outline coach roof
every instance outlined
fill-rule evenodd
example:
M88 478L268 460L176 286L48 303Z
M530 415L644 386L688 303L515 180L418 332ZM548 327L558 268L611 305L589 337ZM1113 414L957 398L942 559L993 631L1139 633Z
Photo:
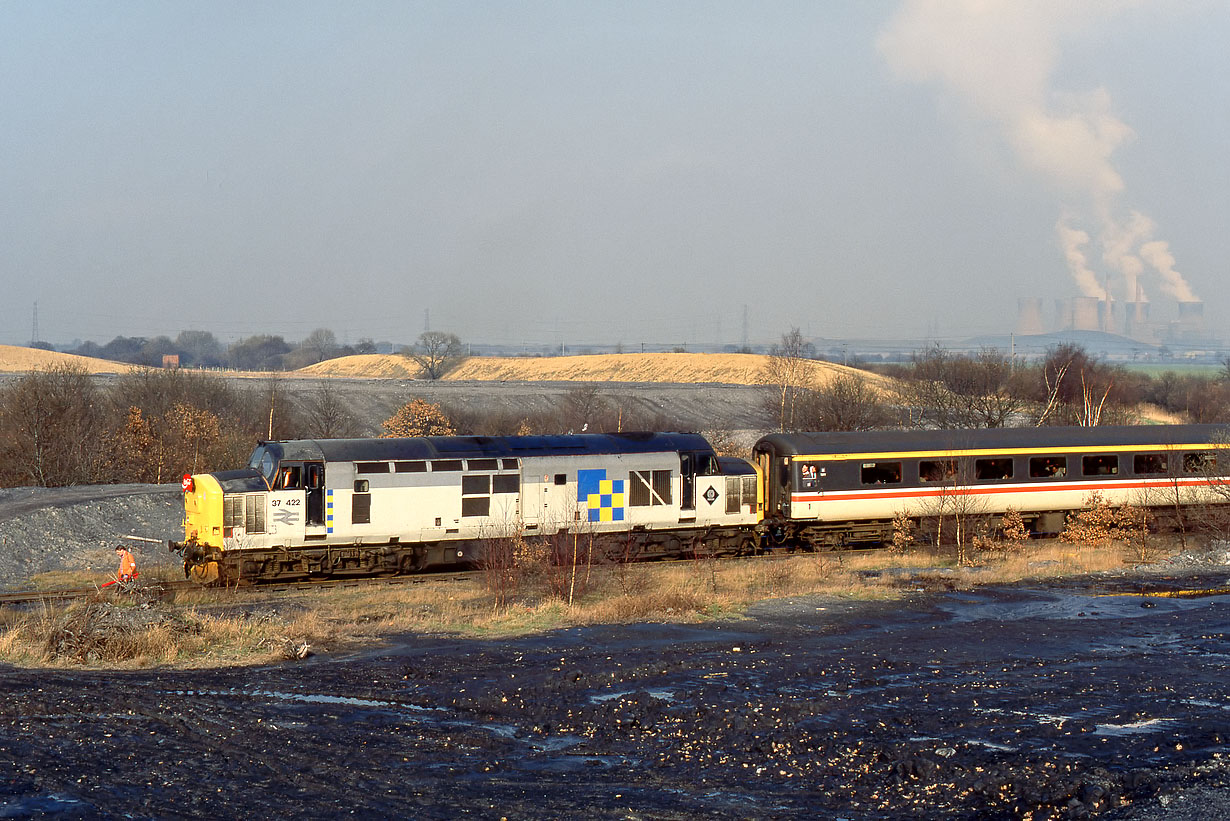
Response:
M1145 449L1179 445L1230 445L1230 428L1223 425L1155 425L1151 426L1041 427L961 430L927 430L848 432L812 432L768 435L759 440L754 449L756 453L771 453L784 456L841 454L902 453L917 451L1011 450L1029 448L1044 448L1057 451L1092 447Z

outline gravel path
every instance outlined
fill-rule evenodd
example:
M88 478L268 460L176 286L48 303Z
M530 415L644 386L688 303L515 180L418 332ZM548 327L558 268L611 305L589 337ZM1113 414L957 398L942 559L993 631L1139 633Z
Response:
M123 540L133 551L141 567L178 564L162 546L142 539L182 539L182 497L178 485L127 485L0 489L0 589L18 589L26 587L31 576L56 570L83 570L110 572L116 563L113 547ZM142 540L124 539L132 535Z

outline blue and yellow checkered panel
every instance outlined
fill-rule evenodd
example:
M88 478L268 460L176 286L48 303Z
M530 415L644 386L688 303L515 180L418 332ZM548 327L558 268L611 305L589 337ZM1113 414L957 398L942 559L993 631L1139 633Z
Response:
M334 531L334 510L333 489L326 489L325 517L326 532L331 535Z
M625 480L621 479L612 480L606 478L606 469L578 470L578 502L586 505L590 522L624 521L625 493Z

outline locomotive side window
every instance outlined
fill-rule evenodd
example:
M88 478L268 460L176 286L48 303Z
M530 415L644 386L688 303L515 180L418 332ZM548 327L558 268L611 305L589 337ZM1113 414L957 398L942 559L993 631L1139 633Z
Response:
M1092 455L1082 457L1082 473L1086 476L1094 476L1117 475L1119 471L1118 455Z
M741 477L734 476L730 476L725 478L725 493L726 499L725 512L728 514L738 513L741 505Z
M868 462L862 464L860 473L861 483L865 485L882 484L897 484L901 482L902 474L902 462Z
M1029 477L1034 478L1043 478L1062 477L1066 475L1066 457L1051 457L1031 457L1029 461Z
M500 461L504 470L514 470L518 469L518 463L516 458L505 458Z
M486 496L481 497L462 497L461 513L462 517L481 517L489 515L490 505L490 498Z
M467 461L467 469L475 471L484 470L490 470L494 471L499 469L497 459L471 459Z
M957 474L957 463L955 459L946 459L942 460L919 460L919 481L925 483L942 482L952 480Z
M356 465L356 472L359 474L368 474L389 473L389 462L358 462Z
M671 470L655 470L653 471L630 471L629 476L629 506L645 506L668 505L672 504L671 483Z
M1133 460L1133 472L1138 475L1158 475L1167 473L1167 458L1166 454L1135 454Z
M1184 471L1187 473L1204 473L1210 471L1216 467L1216 454L1209 452L1202 452L1200 453L1186 453L1183 458L1184 464Z
M975 479L981 481L992 481L1013 478L1013 463L1012 458L988 458L975 460Z
M490 493L491 483L491 476L485 475L467 475L462 477L462 495L486 494Z
M427 468L426 462L422 460L417 460L413 461L398 461L393 463L395 472L400 473L409 473L426 472Z
M463 471L463 461L459 459L457 460L433 460L431 463L431 470L434 472L442 472Z
M371 524L371 497L368 480L356 480L354 486L355 492L352 496L351 505L351 524Z

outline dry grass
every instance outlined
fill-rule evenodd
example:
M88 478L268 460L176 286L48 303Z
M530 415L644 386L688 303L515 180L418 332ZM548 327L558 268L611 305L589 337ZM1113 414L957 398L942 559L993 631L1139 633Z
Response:
M638 353L535 358L519 357L471 357L444 377L444 381L555 381L762 384L767 356L754 354ZM320 376L414 378L420 370L411 359L397 355L356 355L320 362L296 373ZM816 384L824 384L836 375L855 373L878 384L888 384L884 378L866 372L827 362L811 361L806 363Z
M950 589L1090 573L1122 567L1132 557L1120 546L1097 549L1054 542L1035 542L1018 551L980 554L978 568L957 568L951 553L931 551L799 554L742 561L675 562L590 568L588 590L570 605L553 596L542 578L522 580L500 607L480 581L461 583L445 581L280 594L203 590L181 594L173 601L160 601L156 595L103 594L65 607L26 612L6 611L0 619L0 660L28 666L144 667L162 665L193 667L265 663L369 645L391 635L410 632L473 636L518 636L567 626L652 621L690 622L737 617L753 602L788 596L817 595L846 600L891 600L921 589Z
M71 365L83 368L88 373L126 373L134 369L134 365L93 358L17 346L0 345L0 372L9 373L22 373L62 365Z

